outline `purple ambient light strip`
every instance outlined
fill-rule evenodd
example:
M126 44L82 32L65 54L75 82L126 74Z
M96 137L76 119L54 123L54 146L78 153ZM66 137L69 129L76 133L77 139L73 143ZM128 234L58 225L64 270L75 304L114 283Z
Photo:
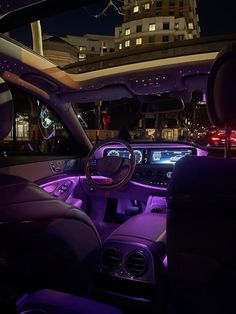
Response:
M155 190L159 190L166 191L167 189L168 188L153 186L155 185L150 185L142 183L140 183L135 181L131 181L129 182L137 186L139 186L145 188L153 189Z
M137 182L132 180L131 180L126 184L131 184L144 188L154 190L152 189L157 190L167 191L165 190L168 188L154 186L142 183ZM107 178L103 176L93 176L94 178L99 180L102 184L103 180L105 184L107 179ZM80 179L84 180L87 178L84 176L80 176Z
M63 181L70 180L73 182L73 186L77 185L81 179L81 183L82 182L87 179L86 178L85 176L68 176L60 179L54 180L44 184L40 185L41 189L42 188L49 193L51 193L57 189L57 188ZM167 188L163 187L151 186L147 184L139 183L135 181L131 180L130 183L136 186L137 186L148 189L159 191L166 191ZM95 178L102 182L102 181L106 181L106 177L100 176L94 176ZM53 189L52 187L53 185Z

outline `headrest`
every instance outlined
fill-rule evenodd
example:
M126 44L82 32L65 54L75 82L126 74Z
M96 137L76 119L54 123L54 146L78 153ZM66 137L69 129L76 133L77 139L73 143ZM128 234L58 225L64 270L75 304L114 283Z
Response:
M4 138L8 135L12 128L13 122L13 115L14 117L13 108L14 108L13 104L12 95L5 81L0 77L0 139Z
M208 80L207 88L207 92L208 114L212 124L221 129L225 129L226 127L236 129L236 43L232 43L222 50L218 55L214 63L210 74Z
M207 157L187 156L178 161L175 165L171 181L170 181L167 192L167 197L169 208L181 210L195 211L199 212L203 210L206 211L219 211L232 209L235 214L236 188L235 182L236 172L236 159L227 160L227 159L212 157Z

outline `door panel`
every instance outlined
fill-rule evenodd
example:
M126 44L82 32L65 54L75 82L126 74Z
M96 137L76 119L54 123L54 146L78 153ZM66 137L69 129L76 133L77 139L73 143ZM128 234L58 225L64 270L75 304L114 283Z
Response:
M80 166L80 159L53 159L49 160L31 163L33 162L28 163L15 165L11 165L0 168L0 174L7 174L19 176L31 181L36 181L41 180L48 177L65 173L63 172L74 171L79 170Z

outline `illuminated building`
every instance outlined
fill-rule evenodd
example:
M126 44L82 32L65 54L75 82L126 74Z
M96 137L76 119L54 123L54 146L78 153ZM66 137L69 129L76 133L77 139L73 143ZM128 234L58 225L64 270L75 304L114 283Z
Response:
M115 34L116 51L120 51L124 49L146 46L152 44L158 44L190 39L199 38L200 34L199 20L197 12L197 4L196 0L149 0L124 0L123 12L124 14L124 21L121 27L116 27Z

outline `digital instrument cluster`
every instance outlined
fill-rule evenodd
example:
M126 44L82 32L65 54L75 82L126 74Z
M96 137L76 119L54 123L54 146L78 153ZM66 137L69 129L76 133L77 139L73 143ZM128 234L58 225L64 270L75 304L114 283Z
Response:
M119 156L125 158L130 158L130 153L125 149L109 149L105 150L105 156ZM136 164L142 164L143 160L143 150L137 149L133 149L136 161Z
M134 152L136 160L136 164L141 165L147 165L170 164L174 164L179 160L184 157L188 155L195 155L197 151L193 148L163 148L165 149L159 148L156 149L152 148L148 148L146 149L134 149ZM104 156L117 156L125 158L130 158L130 154L127 149L113 148L109 149L105 149L104 154Z

